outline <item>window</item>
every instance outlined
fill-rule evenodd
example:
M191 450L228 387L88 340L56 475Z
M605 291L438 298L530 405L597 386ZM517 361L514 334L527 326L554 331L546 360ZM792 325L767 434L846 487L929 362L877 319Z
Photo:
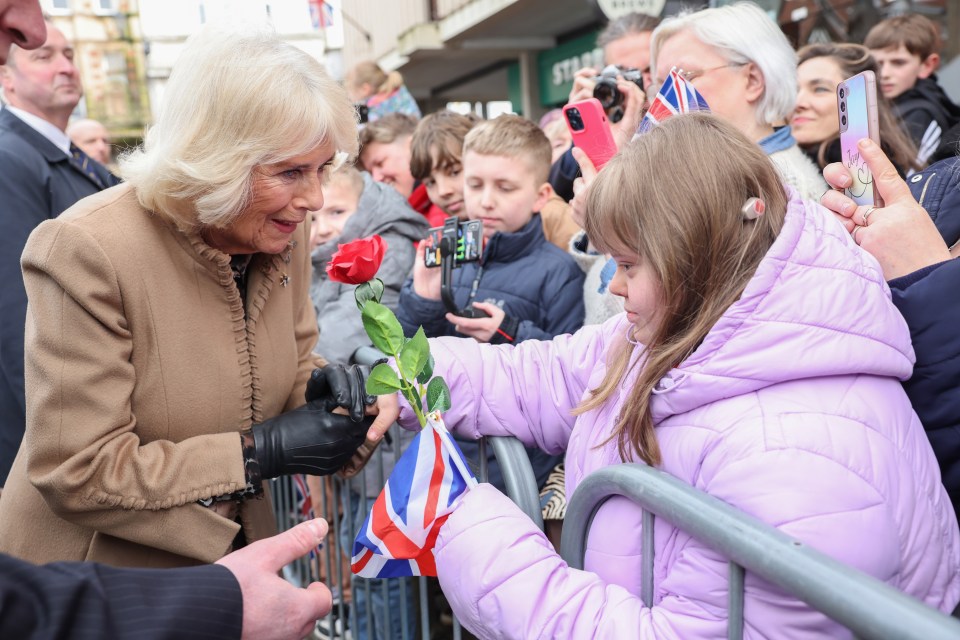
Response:
M64 14L70 12L70 0L48 0L49 7L50 13L55 14Z
M95 12L99 14L112 14L117 13L116 0L95 0L94 4Z

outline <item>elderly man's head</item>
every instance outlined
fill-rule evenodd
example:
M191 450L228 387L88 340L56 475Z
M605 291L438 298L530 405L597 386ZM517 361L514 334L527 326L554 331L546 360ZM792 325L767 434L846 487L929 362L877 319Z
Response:
M11 49L6 65L2 70L2 82L5 98L11 106L21 109L45 120L65 131L70 116L83 94L79 73L74 63L74 49L59 29L47 21L46 26L46 39L39 48L25 51L14 45Z
M90 157L100 163L105 165L110 161L111 153L111 145L108 130L98 121L90 119L83 119L71 123L66 130L68 136L74 144Z
M32 49L41 45L45 39L45 26L38 0L0 0L0 63L5 65L10 47L14 44L24 49Z

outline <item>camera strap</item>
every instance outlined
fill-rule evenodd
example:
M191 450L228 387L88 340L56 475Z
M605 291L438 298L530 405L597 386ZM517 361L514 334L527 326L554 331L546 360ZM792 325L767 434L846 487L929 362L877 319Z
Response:
M470 307L475 299L483 273L484 267L480 265L474 278L469 295L467 302L466 307Z

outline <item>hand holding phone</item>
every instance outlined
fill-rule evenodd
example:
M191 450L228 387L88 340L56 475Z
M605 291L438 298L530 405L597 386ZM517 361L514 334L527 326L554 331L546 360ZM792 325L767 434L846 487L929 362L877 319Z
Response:
M852 185L845 190L846 194L859 205L882 207L883 202L875 183L869 167L860 153L857 146L858 141L868 137L880 146L876 85L876 79L873 71L867 70L840 83L837 88L838 113L842 160L853 181Z
M479 260L482 250L483 235L482 220L468 220L459 223L455 256L455 263L471 262ZM425 242L424 265L431 268L440 267L442 262L441 245L444 227L437 227L429 229Z
M598 171L618 150L610 128L610 124L601 103L595 98L591 98L563 106L564 117L571 134L574 145L583 150L594 165Z

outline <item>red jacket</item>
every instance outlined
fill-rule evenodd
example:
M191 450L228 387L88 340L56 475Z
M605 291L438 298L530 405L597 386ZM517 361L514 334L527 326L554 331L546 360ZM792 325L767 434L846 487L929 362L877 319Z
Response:
M443 226L445 220L448 216L446 212L431 202L428 196L424 185L420 184L414 190L408 199L408 202L413 209L425 217L430 228Z

